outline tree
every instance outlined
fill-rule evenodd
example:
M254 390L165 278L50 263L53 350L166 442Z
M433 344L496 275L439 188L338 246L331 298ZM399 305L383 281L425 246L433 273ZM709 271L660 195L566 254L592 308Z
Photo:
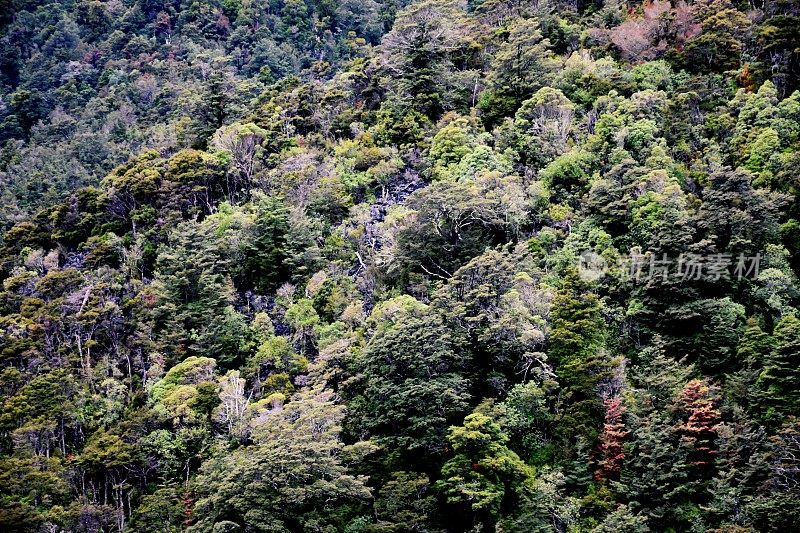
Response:
M604 399L605 415L603 429L599 438L599 457L597 469L595 470L594 477L601 480L618 478L624 458L623 441L628 434L623 419L625 409L620 397Z
M281 13L281 28L284 38L294 43L297 47L302 48L308 47L311 40L312 30L308 14L308 9L305 2L301 0L287 0L284 4Z
M232 161L232 168L229 174L229 181L227 194L229 198L234 198L243 191L247 195L252 184L252 180L257 168L258 157L260 152L260 146L269 133L252 123L236 124L221 128L214 134L209 145L212 149L225 151L230 154Z
M265 293L276 288L279 283L283 282L288 274L287 270L289 221L286 207L278 198L266 197L259 200L256 209L256 221L251 234L244 244L244 260L240 271L241 283L245 286L254 288L261 293Z
M560 90L547 87L540 89L530 98L524 101L514 116L515 146L521 160L539 168L543 167L557 156L566 152L568 138L571 130L575 107Z
M623 448L627 459L621 472L620 483L617 488L629 501L629 507L636 512L640 511L648 516L651 524L662 524L673 523L675 511L681 498L683 484L687 481L685 471L687 467L686 448L676 446L674 435L668 417L661 413L652 412L642 419L636 428L632 428L630 438Z
M782 97L788 95L798 88L798 80L796 75L792 73L792 66L797 64L798 58L796 49L790 44L796 40L800 29L796 12L793 17L787 14L774 16L757 27L756 34L761 48L765 66L769 63L769 69Z
M130 472L136 469L136 464L140 461L139 450L116 435L102 431L96 431L87 442L82 452L76 459L76 464L83 485L90 487L86 494L90 502L105 505L112 505L115 511L116 526L121 532L126 526L128 512L126 506L133 488L129 480Z
M163 161L155 151L147 151L131 159L125 164L113 170L102 182L109 200L108 209L111 216L118 218L131 225L135 237L137 232L137 225L143 222L152 223L152 207L156 202L163 178Z
M770 437L768 446L771 475L766 483L771 489L792 494L800 494L800 459L798 455L800 448L800 430L797 417L791 416L785 420L776 434Z
M219 72L213 72L206 80L203 92L196 108L193 121L194 147L200 149L206 148L210 139L219 128L223 126L227 113L227 109L229 102L229 93L224 76Z
M761 367L774 348L774 338L763 330L756 317L752 317L747 320L747 323L737 348L737 358L740 362L745 364L750 367Z
M435 513L438 504L433 492L430 481L426 475L410 472L401 471L392 473L392 479L383 484L375 502L375 507L378 523L374 526L377 530L390 532L403 530L415 533L422 533L431 529L431 521Z
M179 531L184 517L184 510L179 495L179 490L174 487L158 488L154 493L143 496L142 500L131 519L131 527L151 531L168 532Z
M420 314L401 314L395 325L376 333L365 346L358 367L366 379L362 395L353 406L354 422L361 431L369 435L395 459L409 465L422 465L444 454L446 430L449 424L457 420L467 409L470 385L465 375L469 362L459 344L459 340L446 326L442 318L430 310L424 308Z
M629 432L623 442L623 453L625 457L620 473L620 481L609 483L614 490L623 495L633 513L648 516L650 525L675 523L679 505L685 501L687 495L704 493L697 485L689 483L688 447L679 445L679 439L676 433L676 421L672 420L671 413L677 413L676 401L697 370L664 354L662 343L657 341L638 356L636 365L629 374L632 386L632 401L627 404L626 428Z
M798 393L800 385L800 361L798 357L800 353L800 319L793 316L787 316L776 325L774 331L775 345L772 351L765 357L764 368L757 380L757 385L761 392L759 400L765 410L765 416L769 421L777 422L787 415L797 415L800 408L800 397Z
M517 271L526 266L520 252L504 247L486 251L457 270L435 296L432 305L443 312L450 322L466 335L471 354L476 364L475 383L484 395L492 395L508 389L522 367L525 374L537 366L537 361L547 360L541 352L545 344L547 325L552 299L552 290L538 285L536 280L527 273Z
M699 21L702 31L699 35L689 40L686 44L687 64L696 69L703 68L715 71L721 71L738 67L742 46L741 42L750 28L751 23L743 13L736 9L730 0L704 0L693 5L693 12Z
M636 15L627 17L622 23L611 30L610 38L613 43L620 51L625 58L634 59L652 60L664 54L668 46L673 45L677 48L681 49L688 38L694 37L699 33L699 29L689 13L689 7L684 4L673 4L669 2L655 1L644 4L641 9L641 16Z
M546 85L555 62L550 51L550 42L542 36L538 19L534 18L521 18L515 20L509 27L506 39L499 46L493 58L487 79L491 92L482 94L480 107L488 110L490 124L494 115L510 116L524 100L528 98L537 90Z
M215 376L217 362L212 358L191 356L170 368L163 378L153 384L150 390L150 396L153 402L155 413L172 422L173 426L204 424L206 421L210 421L212 411L219 401Z
M344 408L333 401L333 393L318 386L312 386L298 393L283 408L265 413L253 429L253 444L228 452L221 450L204 465L193 487L197 496L192 517L193 523L187 531L196 532L228 531L240 528L258 532L300 530L315 527L332 527L335 516L334 510L347 503L357 504L372 498L364 477L350 475L342 462L345 447L339 439L339 425L344 415Z
M64 369L55 369L49 372L44 372L32 378L13 395L4 400L0 417L0 424L6 434L6 447L10 436L13 447L28 451L31 455L50 457L57 448L63 457L72 449L68 447L68 434L80 429L78 413L72 399L79 398L82 393L74 376Z
M591 531L594 533L613 533L623 531L627 533L647 533L651 530L648 525L647 517L637 514L632 513L628 505L620 504L615 510L608 514L600 524Z
M580 505L576 497L568 495L566 489L566 480L563 473L550 467L545 467L537 472L536 477L526 484L521 492L519 505L517 509L508 513L502 523L503 530L518 533L530 532L543 533L555 531L565 531L578 524Z
M436 178L441 179L453 174L458 165L478 144L478 135L480 131L472 118L457 117L439 130L433 138L431 143L430 156L434 163L433 173Z
M745 407L750 414L754 414L761 409L767 407L760 402L760 391L757 385L758 376L763 369L764 362L774 348L774 338L762 330L759 320L755 317L750 317L747 322L737 348L736 356L738 365L742 367L739 372L731 376L726 387L731 395L741 399L739 403Z
M170 242L160 248L156 263L156 274L153 286L159 300L155 312L155 331L165 348L175 358L187 354L205 354L213 357L224 364L232 364L243 359L245 355L246 326L242 317L232 306L235 297L230 277L230 265L223 255L212 225L188 222L178 226L170 235Z
M65 478L66 473L60 459L54 458L47 459L40 457L8 457L0 461L0 482L3 487L3 501L0 505L0 524L6 531L23 533L37 527L45 527L48 522L65 522L56 510L59 506L68 505L70 487ZM49 512L52 507L56 512Z
M586 151L572 150L557 157L541 170L540 177L543 182L551 193L551 202L556 203L568 203L572 206L580 197L582 192L586 190L590 178L591 170L596 163L594 155ZM598 207L604 217L603 221L609 226L623 224L627 213L627 198L619 198L628 184L610 183L617 176L618 166L605 175L604 179L594 180L589 197L590 205ZM606 218L612 211L616 215L612 222Z
M603 416L602 402L598 392L598 387L612 378L615 362L606 351L606 325L601 313L602 305L596 294L588 293L574 269L569 269L553 302L552 323L547 354L555 366L557 379L563 390L564 408L557 422L557 432L564 447L571 451L581 438L585 446L592 446L598 435Z
M744 163L752 153L752 148L756 141L763 131L775 125L775 119L779 112L777 91L772 81L765 81L755 93L749 93L743 90L738 91L731 103L738 112L730 141L731 145L731 156L734 162L738 164Z
M408 206L411 210L398 234L393 258L398 265L414 271L418 269L435 278L447 279L458 266L483 251L487 242L493 243L504 236L506 223L502 213L503 205L498 199L482 193L476 183L440 181L412 194L408 201Z
M224 425L228 434L236 438L242 438L247 436L247 431L245 413L248 403L245 393L245 381L239 376L239 372L232 370L220 379L220 390L219 394L220 404L215 411L214 416L215 420Z
M717 372L724 368L729 368L736 363L735 351L745 322L745 313L742 305L734 303L729 297L719 300L699 300L695 308L698 314L705 317L708 322L699 332L696 338L690 342L697 353L699 366L710 372Z
M528 464L539 465L550 461L554 452L552 439L553 423L556 417L554 412L557 401L558 385L553 378L552 371L546 367L543 371L547 373L538 384L536 379L523 384L516 384L509 392L507 397L502 406L505 410L505 432L509 435L511 448L518 452Z
M779 216L777 211L784 199L779 195L771 194L763 190L756 190L752 184L752 175L748 172L741 170L732 171L724 169L709 176L709 185L703 192L703 203L698 216L698 225L715 245L716 251L752 256L763 251L767 242L776 242Z
M382 66L397 82L398 89L413 102L412 107L434 120L445 110L455 108L456 104L464 102L474 81L473 77L459 76L453 63L469 64L469 42L464 10L465 6L458 2L450 0L429 0L411 5L399 14L392 29L382 40Z
M681 440L681 446L688 448L687 459L699 472L706 472L713 468L716 459L717 451L715 442L721 420L721 414L718 408L719 399L714 388L701 380L695 379L686 384L678 399L678 404L684 414L681 421L675 429Z
M441 468L442 479L436 483L436 488L444 493L449 504L455 505L452 521L462 523L466 526L492 528L501 516L501 510L512 508L522 485L533 476L533 471L512 451L507 448L508 437L502 433L500 426L486 415L476 412L465 417L463 426L450 426L448 439L454 455Z
M44 117L45 113L44 105L45 103L40 95L25 89L20 89L10 95L10 103L12 107L16 121L19 126L22 135L27 136L34 125L37 121Z
M374 533L660 531L800 531L798 456L800 300L800 94L799 3L753 0L380 0L0 0L0 531L51 532L153 531Z

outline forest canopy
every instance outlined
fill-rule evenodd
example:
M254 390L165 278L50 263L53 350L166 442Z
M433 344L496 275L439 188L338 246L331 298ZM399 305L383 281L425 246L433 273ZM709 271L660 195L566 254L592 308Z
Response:
M0 0L0 532L372 533L517 532L785 532L800 528L800 4L787 0Z

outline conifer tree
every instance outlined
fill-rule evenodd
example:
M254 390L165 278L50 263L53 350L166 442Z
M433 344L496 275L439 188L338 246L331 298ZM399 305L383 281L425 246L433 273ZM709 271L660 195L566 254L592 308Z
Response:
M606 350L606 325L602 315L602 305L597 295L589 292L572 268L567 274L553 303L552 326L547 354L556 366L556 374L562 389L565 406L557 423L557 431L563 444L569 448L576 437L583 437L585 446L592 446L600 431L603 418L603 406L598 390L599 384L610 381L617 362Z
M767 420L778 422L786 415L800 415L800 319L793 316L787 316L777 324L774 331L775 345L773 349L765 359L764 368L759 377L757 383L760 390L760 402L764 409Z
M276 198L268 197L258 203L256 211L256 221L252 237L247 240L244 251L245 256L241 270L242 281L245 286L255 288L258 292L263 293L276 288L279 283L285 280L287 274L287 261L288 257L287 236L289 232L288 212L282 202Z
M713 468L718 453L717 446L715 442L721 420L721 414L717 406L719 399L715 394L715 390L702 380L695 379L686 384L679 397L677 403L682 412L682 419L675 428L681 439L681 445L688 449L687 458L690 464L696 466L698 471L706 472Z
M625 428L623 417L625 413L625 409L619 397L604 399L604 406L606 411L604 424L599 440L599 461L594 474L595 480L618 479L625 456L623 448L623 442L628 433Z

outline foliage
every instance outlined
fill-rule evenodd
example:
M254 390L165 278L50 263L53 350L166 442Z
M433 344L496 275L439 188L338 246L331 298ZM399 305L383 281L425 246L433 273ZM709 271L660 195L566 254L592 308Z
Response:
M0 1L0 530L26 532L221 531L419 532L800 531L800 313L800 52L797 2L675 1L342 0Z

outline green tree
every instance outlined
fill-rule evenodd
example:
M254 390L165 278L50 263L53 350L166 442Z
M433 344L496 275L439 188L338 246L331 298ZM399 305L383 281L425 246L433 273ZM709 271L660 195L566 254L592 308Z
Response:
M257 203L256 212L256 222L253 230L253 235L248 237L244 244L244 259L241 268L241 282L244 286L255 288L258 292L265 293L276 288L278 284L285 280L288 274L287 267L288 252L287 245L287 234L289 230L288 213L283 203L276 198L268 197Z
M464 103L475 80L471 77L463 79L472 72L457 73L454 61L469 65L470 37L462 5L451 0L427 0L412 4L398 14L392 29L382 40L382 55L384 67L389 75L396 80L396 86L412 103L408 106L435 120L444 110L452 109L459 103Z
M447 327L441 317L424 308L420 313L402 315L396 324L375 334L364 348L358 368L366 378L363 394L353 405L354 417L359 430L368 432L394 459L410 465L424 465L433 458L440 457L444 451L447 427L465 413L470 397L470 384L465 376L469 363L457 337Z
M704 68L714 71L722 71L735 68L739 65L740 53L742 49L742 42L750 27L751 23L743 13L737 9L730 0L704 0L693 5L693 11L699 21L702 31L699 35L686 43L686 52L687 64L694 69Z
M156 263L156 274L153 286L158 299L155 315L155 332L167 351L174 357L180 358L185 355L204 354L212 357L224 364L232 364L243 359L247 336L246 325L242 317L232 306L235 296L229 275L230 265L224 257L211 225L188 222L178 226L171 234L169 243L160 247Z
M345 447L338 437L340 423L344 414L343 406L334 404L332 392L316 386L303 390L282 408L266 414L253 432L253 443L230 452L222 450L204 465L194 485L197 498L192 516L194 523L188 530L194 532L230 531L240 529L259 532L305 530L318 527L329 528L336 526L336 509L345 504L360 504L371 497L365 478L349 474L342 461Z
M437 511L438 502L434 495L429 478L423 474L401 471L392 473L392 479L383 484L374 505L378 521L374 529L382 532L407 531L415 533L421 533L431 530L431 520Z
M430 276L441 279L448 279L457 267L483 251L488 243L495 244L500 240L504 240L507 220L503 217L503 206L500 200L482 192L476 183L440 181L413 194L406 203L413 211L407 214L402 227L397 236L392 258L397 265L413 271L421 270Z
M524 162L541 168L567 150L567 142L572 126L575 107L560 90L547 87L540 89L530 98L524 101L514 116L515 147L520 159Z
M206 148L216 130L223 126L227 115L230 96L225 77L221 72L213 72L208 78L205 83L203 92L195 110L193 125L193 131L195 139L193 144L195 148L202 149Z
M490 91L480 96L480 107L489 113L488 122L495 123L499 117L512 115L523 101L531 96L535 91L548 84L548 80L555 65L550 48L550 42L542 36L539 20L535 18L518 18L509 25L505 39L499 46L490 64L491 69L487 78Z
M800 319L793 316L787 316L776 325L774 331L775 345L772 351L765 357L763 370L757 379L757 385L760 390L760 402L765 410L766 419L777 422L787 415L797 415L800 408L800 397L798 393L800 385L800 362L798 358L800 354Z
M455 506L451 520L466 526L492 528L501 516L501 512L513 507L523 484L533 476L533 471L512 451L507 447L508 438L502 431L499 425L486 415L476 412L465 417L463 426L451 426L448 440L452 448L453 456L442 467L441 474L442 478L435 486L446 495L448 503Z
M553 303L552 323L547 354L556 367L556 375L563 392L564 408L557 422L557 433L563 446L570 450L582 439L584 445L592 445L597 437L603 420L603 405L597 389L613 377L613 369L617 363L606 350L607 327L602 315L602 305L597 295L587 291L575 270L571 269L567 273Z
M752 256L763 251L768 242L775 242L777 238L779 215L778 211L784 199L777 195L772 195L763 190L756 190L752 184L752 176L748 171L724 169L709 176L709 185L703 192L703 203L698 215L698 225L715 245L717 251Z

